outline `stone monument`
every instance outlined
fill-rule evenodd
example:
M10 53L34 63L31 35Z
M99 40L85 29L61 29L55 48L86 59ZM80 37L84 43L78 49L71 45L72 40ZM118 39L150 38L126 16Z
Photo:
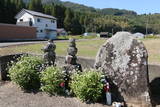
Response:
M69 46L67 50L67 54L68 54L66 57L66 63L69 64L76 65L77 64L76 59L77 61L76 53L77 55L78 49L76 47L75 39L70 39L69 42Z
M53 41L54 40L48 40L48 44L43 48L45 49L41 49L44 51L44 56L43 56L45 61L47 65L54 65L55 64L56 54L55 52L56 46Z
M67 50L67 55L65 59L65 66L64 64L63 69L65 84L66 94L68 94L68 90L70 90L69 85L68 87L69 82L71 79L70 77L73 73L82 72L82 68L80 63L79 65L77 62L77 58L76 53L77 55L78 49L76 47L75 39L69 39L69 46Z
M147 104L144 106L146 107L150 105L149 87L148 86L149 82L148 69L148 63L147 58L148 60L148 54L146 49L143 43L140 41L133 38L132 34L131 34L127 32L117 32L112 38L108 39L106 43L101 47L96 57L95 66L95 68L102 70L106 75L111 85L111 91L115 99L113 100L118 100L119 102L123 101L129 104L131 102L139 102L143 104Z
M67 50L67 55L65 59L65 63L66 65L64 68L68 71L82 71L82 69L81 65L77 63L77 58L76 53L77 55L78 49L76 47L75 39L69 39L69 46Z

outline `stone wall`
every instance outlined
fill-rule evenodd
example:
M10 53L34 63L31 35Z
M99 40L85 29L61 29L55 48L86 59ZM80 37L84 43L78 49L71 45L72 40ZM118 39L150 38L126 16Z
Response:
M7 72L8 72L7 68L9 63L12 61L17 61L15 60L23 54L14 54L12 55L0 56L0 80L4 80L8 79L7 76Z

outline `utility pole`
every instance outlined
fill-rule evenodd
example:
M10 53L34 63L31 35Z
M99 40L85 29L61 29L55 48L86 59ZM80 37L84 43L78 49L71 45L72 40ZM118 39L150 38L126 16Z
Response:
M148 28L149 18L147 16L146 27L146 36L148 33Z

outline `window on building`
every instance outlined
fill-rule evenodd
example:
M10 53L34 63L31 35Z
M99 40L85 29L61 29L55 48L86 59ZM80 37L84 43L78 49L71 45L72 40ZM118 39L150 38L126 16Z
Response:
M43 30L40 30L40 32L43 32Z
M46 24L46 27L48 27L48 24Z
M20 19L20 22L23 22L23 19Z
M37 21L38 22L42 21L38 18Z
M40 31L36 30L37 33Z
M51 23L55 23L55 20L51 20Z

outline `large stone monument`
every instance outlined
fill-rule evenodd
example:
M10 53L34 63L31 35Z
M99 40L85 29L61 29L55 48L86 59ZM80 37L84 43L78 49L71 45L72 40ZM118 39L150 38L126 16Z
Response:
M47 65L54 65L55 64L56 54L55 52L56 46L53 41L54 40L48 40L48 44L43 48L45 49L41 49L44 51L44 56L43 56L45 61Z
M148 58L148 54L146 49L143 43L138 40L134 39L131 33L125 32L117 32L112 38L108 39L106 43L101 47L96 57L95 68L102 70L106 75L111 85L111 92L113 96L114 100L123 101L124 101L129 104L135 102L140 102L140 104L145 104L145 105L140 107L146 107L150 105L149 89L148 84L149 84L148 69L148 64L147 60Z

